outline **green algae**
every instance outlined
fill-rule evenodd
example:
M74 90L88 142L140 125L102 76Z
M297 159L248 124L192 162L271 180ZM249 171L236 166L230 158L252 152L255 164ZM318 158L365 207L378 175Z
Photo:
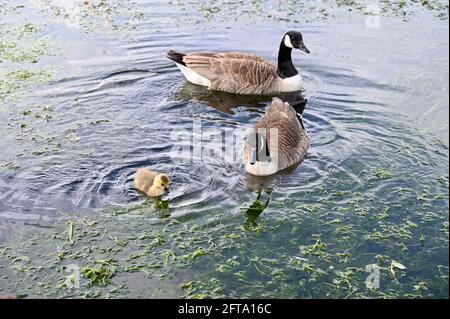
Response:
M267 191L268 197L268 198L264 203L260 200L262 192L262 190L260 190L254 202L247 208L245 210L246 221L244 227L246 230L261 231L261 229L258 225L257 221L259 217L264 211L266 209L270 202L270 197L271 191Z
M106 286L110 283L110 279L114 276L114 268L108 263L104 262L99 265L91 267L89 266L85 266L81 269L81 273L85 279L88 279L92 285Z
M47 0L43 0L39 2L39 11L48 18L57 22L62 22L66 25L73 28L78 28L87 33L94 33L101 32L116 37L127 37L135 28L135 24L141 21L145 18L145 12L139 2L131 0L126 0L122 1L116 0L103 0L95 2L89 1L84 1L65 6L55 2Z
M380 169L375 169L371 171L371 175L372 175L377 178L383 180L389 179L393 177L393 174L385 169L379 168Z
M358 13L362 15L376 15L382 17L394 17L407 20L412 18L422 11L428 12L438 20L448 20L449 14L448 2L441 0L430 0L422 1L412 0L382 1L371 3L359 0L337 0L331 1L323 0L303 2L295 1L285 1L274 4L270 1L252 1L244 2L237 0L225 1L221 0L207 1L196 1L188 3L178 0L168 2L182 12L193 9L202 15L199 17L195 17L193 22L191 15L191 24L203 26L204 22L217 21L226 26L231 23L252 24L275 22L288 25L324 21L345 17L350 13ZM181 25L183 21L177 21Z
M15 275L24 274L30 278L46 272L45 282L51 282L51 277L63 281L58 268L74 263L80 266L82 278L82 288L68 292L64 284L48 293L53 296L90 297L111 297L111 291L118 294L129 285L117 289L123 279L134 274L143 274L150 282L157 277L160 285L169 280L180 281L178 296L188 298L216 298L233 295L245 298L260 296L273 298L284 297L313 297L324 296L344 298L403 298L428 297L445 285L448 277L445 268L436 267L435 273L441 271L442 284L420 274L417 278L408 276L410 270L419 268L418 261L410 262L406 269L405 263L399 261L408 260L411 251L423 237L422 221L390 222L376 215L370 217L361 225L341 225L345 221L333 219L325 223L326 214L296 216L286 219L266 217L258 222L265 224L261 231L246 230L246 217L241 218L242 226L230 221L208 230L189 223L181 223L169 219L160 227L148 226L144 218L128 220L128 224L135 229L135 236L124 236L117 225L117 218L125 214L114 211L106 211L94 218L71 219L69 223L62 221L67 227L61 233L55 233L44 242L33 240L17 247L1 246L0 256ZM364 270L365 264L378 264L383 274L382 290L367 290L364 285L367 274ZM441 248L448 247L448 241L435 246L436 242L427 239L423 251L433 259ZM358 254L365 245L360 238L377 243L384 254L370 253ZM128 213L147 207L146 214L157 214L158 210L147 202L127 209ZM282 243L277 250L268 250L256 244L269 240ZM72 225L77 240L68 241L69 230L67 225ZM341 227L347 227L338 231L349 236L346 240L332 234ZM34 256L29 249L38 242L40 253ZM189 270L190 276L177 276L179 270ZM36 286L31 295L41 295L40 289ZM378 231L370 232L371 223L378 226ZM400 239L407 250L397 249ZM12 292L21 294L20 283ZM298 286L291 285L292 278L297 278ZM199 266L208 272L195 273ZM48 262L42 264L42 256L48 256ZM277 227L282 227L282 232L276 232ZM271 210L270 203L264 210ZM317 205L316 210L323 210ZM47 264L55 267L41 266Z

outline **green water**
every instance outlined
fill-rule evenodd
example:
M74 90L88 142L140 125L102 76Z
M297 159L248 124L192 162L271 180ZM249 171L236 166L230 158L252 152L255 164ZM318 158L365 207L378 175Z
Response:
M131 298L275 297L279 298L448 298L448 207L449 203L448 142L448 5L443 2L382 2L378 27L368 24L367 5L361 2L285 1L258 1L242 4L238 1L194 1L190 6L181 1L75 1L69 6L63 1L36 0L12 2L0 1L0 147L0 286L0 295L16 295L20 297ZM258 120L270 100L215 93L186 83L176 67L164 57L167 50L243 50L275 60L280 37L289 29L301 30L311 55L294 54L294 61L303 77L307 103L304 120L312 141L307 157L297 168L263 180L246 175L238 156L247 130ZM132 188L134 170L145 165L166 172L171 178L170 191L163 204L142 197ZM185 131L191 139L203 142L202 158L173 158L172 147L190 144L173 138L173 133ZM235 133L236 158L230 162L221 151L224 132ZM366 288L367 265L379 266L379 288ZM80 287L69 289L67 278L74 281L74 267L80 271Z

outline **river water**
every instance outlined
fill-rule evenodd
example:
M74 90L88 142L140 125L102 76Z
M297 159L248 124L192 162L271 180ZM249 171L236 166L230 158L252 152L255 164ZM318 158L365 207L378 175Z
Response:
M165 266L172 250L181 248L170 241L175 233L204 253L189 256L190 264L170 270L169 280L141 279L136 273L117 270L113 279L127 287L125 296L148 297L206 296L247 297L448 297L448 125L449 85L448 20L420 8L407 15L364 16L357 8L316 6L270 1L238 7L234 2L206 1L190 6L178 2L130 1L72 2L69 6L62 1L35 0L0 7L4 11L0 69L3 78L0 116L0 242L15 247L24 230L43 237L65 225L57 220L95 218L116 209L141 212L126 222L115 215L102 221L121 239L131 235L135 230L161 233L167 246L152 251L153 256L165 256ZM202 50L254 52L275 62L281 36L290 29L302 31L310 56L294 51L294 62L305 80L302 96L308 100L303 120L312 140L308 156L296 169L263 180L247 176L238 157L246 132L259 119L270 99L245 97L217 93L186 83L177 68L164 55L171 48L183 52ZM157 209L145 206L145 215L140 211L147 201L132 188L134 170L145 165L171 175L170 193L164 197L171 209L162 217ZM6 259L0 292L45 295L39 287L27 288L19 283L20 273L7 269L13 258ZM262 196L271 199L267 208L249 229L249 215L243 209L252 203L260 186L273 192ZM378 263L382 268L380 290L364 290L365 266ZM233 145L234 157L221 149L228 135ZM21 255L27 255L34 262L32 249L21 248ZM38 241L36 245L43 251L56 248ZM141 247L128 245L127 254L134 254ZM238 242L233 247L221 245L230 238ZM48 294L62 297L66 292L57 291ZM51 274L46 264L35 262Z

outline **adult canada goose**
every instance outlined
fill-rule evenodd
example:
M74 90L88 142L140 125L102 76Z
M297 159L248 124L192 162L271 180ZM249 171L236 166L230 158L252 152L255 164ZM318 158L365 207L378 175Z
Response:
M169 183L169 179L167 175L163 173L154 172L146 168L142 168L137 170L134 182L136 189L146 194L151 197L156 197L163 196L164 192L168 190Z
M297 164L303 159L307 152L309 145L309 137L303 125L303 121L301 115L304 110L300 110L300 116L289 103L285 102L278 98L274 98L272 104L266 108L266 113L257 123L252 129L244 145L243 156L246 171L252 175L261 176L266 176L271 175Z
M259 56L253 54L238 52L221 53L211 52L196 52L184 54L173 51L168 52L167 57L175 62L183 74L189 82L215 90L233 93L251 95L272 95L285 92L295 92L301 90L302 86L302 78L293 64L291 56L293 48L310 53L304 44L301 32L291 31L284 35L280 45L278 59L278 67L276 67L269 61Z

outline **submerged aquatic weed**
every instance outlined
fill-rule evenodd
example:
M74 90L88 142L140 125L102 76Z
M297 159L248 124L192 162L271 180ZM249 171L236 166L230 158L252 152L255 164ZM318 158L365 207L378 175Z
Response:
M266 201L267 202L262 202L260 199L262 191L261 189L258 193L257 197L254 202L250 205L250 207L246 209L245 213L246 217L246 221L244 227L245 230L259 232L261 231L261 227L258 226L257 221L259 217L268 206L270 202L270 197L271 192L268 193L269 197Z
M5 74L0 74L0 101L6 99L10 96L15 96L21 91L29 87L34 84L38 83L42 83L48 81L51 77L50 73L44 70L38 72L34 72L22 69L11 71Z
M111 240L116 244L119 246L123 247L127 245L127 241L122 239L119 239L118 237L110 235L109 238Z
M318 238L314 244L306 246L304 245L300 246L300 251L301 255L309 255L318 256L326 259L327 258L329 257L329 254L325 252L327 245L320 240L320 238Z
M166 266L168 265L170 261L174 261L176 257L173 251L169 250L167 250L162 254L164 263L165 267Z
M35 75L34 73L26 70L14 70L16 71L11 71L4 76L14 80L24 81L31 80Z
M423 291L428 290L427 285L429 284L426 282L419 282L419 283L413 286L414 291L420 292Z
M90 280L91 284L104 286L108 284L110 280L110 279L114 274L114 272L106 266L92 267L84 266L81 270L83 277Z
M333 284L340 288L345 284L350 291L353 288L354 284L352 283L352 279L359 270L358 268L353 267L349 267L341 271L339 270L335 271L337 278L333 279Z
M129 36L129 32L136 28L135 24L143 19L146 14L139 2L131 0L109 0L107 1L104 0L100 1L84 1L74 2L72 6L68 7L60 3L52 1L40 1L40 8L44 13L49 14L55 19L68 25L81 29L86 33L95 32L101 32L108 35L117 37L124 36Z
M16 23L0 23L0 63L5 61L8 65L7 71L0 73L0 101L7 100L11 97L18 98L22 97L18 93L27 88L34 83L41 83L50 79L50 75L48 71L44 70L39 70L37 66L33 66L30 64L36 64L42 56L48 55L50 51L50 42L48 38L39 34L39 27L25 20L21 19L22 10L15 10L9 14L17 18Z
M190 261L202 256L203 256L207 254L207 251L201 248L200 248L184 256L183 257Z
M169 210L169 203L168 201L164 201L159 199L160 200L155 201L155 209L164 210Z
M277 10L274 14L273 5L273 1L262 2L256 1L252 1L244 2L239 0L215 1L203 2L195 6L178 0L170 2L176 9L185 11L194 9L201 14L196 16L192 22L192 16L188 15L190 23L199 26L207 25L212 21L228 26L232 23L254 24L262 21L266 22L275 19L279 23L288 25L297 24L301 21L305 22L326 20L337 17L344 17L351 12L355 12L366 15L371 13L367 10L367 3L362 0L348 0L301 2L299 1L285 1L277 3ZM430 12L436 19L448 20L448 4L442 0L425 0L425 5L419 1L413 0L400 1L383 1L376 4L379 6L379 14L383 16L396 17L406 20L414 15L423 8ZM183 25L184 19L177 23ZM252 14L242 14L243 12Z
M342 253L336 253L336 255L339 259L339 261L343 263L347 263L348 261L352 256L350 252L346 252Z
M74 244L74 235L73 226L73 222L68 222L67 225L67 232L68 240L70 244Z
M7 80L1 79L0 80L0 99L2 99L6 97L8 95L19 90L21 87L21 86L13 82Z
M380 169L375 169L371 171L370 172L371 175L381 180L384 180L389 179L393 177L393 174L385 169L379 168Z
M384 209L378 214L377 213L377 218L378 220L382 220L386 219L389 215L388 214L388 210L390 209L386 208Z
M11 63L21 64L28 63L36 63L39 61L40 57L48 54L50 50L50 43L48 39L44 37L37 37L37 28L29 23L24 25L22 29L15 29L10 26L0 25L0 28L8 29L6 33L0 32L0 60L7 61ZM28 31L24 30L28 28Z
M103 236L103 224L106 220L99 221L86 219L72 222L77 234L86 234L77 236L77 247L83 247L84 243L89 243L89 235L106 239L76 250L68 243L67 235L60 232L55 240L57 244L66 243L60 253L66 263L76 258L90 259L89 265L82 267L82 276L92 285L106 288L94 292L78 291L75 296L82 298L84 293L94 296L109 292L116 283L114 278L130 273L145 273L146 278L158 278L162 280L175 277L172 269L191 267L195 269L199 259L209 254L211 258L200 260L205 267L213 272L208 274L216 279L211 281L201 275L202 280L186 280L181 287L186 298L211 298L222 297L230 293L229 279L240 283L241 287L236 292L238 296L255 296L251 289L258 291L260 296L275 296L273 288L281 289L283 296L294 296L299 292L288 283L294 274L302 288L303 293L315 295L320 291L345 297L363 297L358 289L359 267L351 267L355 257L351 251L335 251L333 246L325 243L319 236L302 234L313 238L312 244L300 246L300 256L284 255L285 247L289 248L286 242L280 246L280 253L276 251L251 251L250 256L242 255L243 243L253 243L255 233L247 233L238 227L220 228L212 232L208 229L202 230L198 227L189 227L185 224L169 223L156 229L150 229L143 224L137 227L143 230L139 235L130 236L125 240L113 235L117 230L112 230ZM100 256L110 256L113 252L103 249L112 241L125 251L120 251L114 260ZM19 257L16 263L20 265L20 260L25 260L15 271L26 271L31 265L26 265L26 259ZM187 243L184 253L180 255L177 246L180 240ZM323 283L334 275L333 284L326 290ZM217 231L216 240L218 245L211 245L211 235ZM240 246L221 246L221 243L240 243ZM405 223L403 227L414 230L414 223ZM395 272L401 271L396 263L392 263ZM337 265L345 263L346 268L337 270ZM319 219L316 226L324 225L323 220ZM283 223L289 225L291 219L284 219ZM298 232L304 232L303 228L294 227ZM109 223L107 227L114 227L114 223ZM1 250L8 254L8 249L2 248ZM255 281L255 274L261 278Z
M378 242L384 242L401 239L411 239L413 234L412 229L417 227L416 223L408 222L404 224L400 224L400 225L392 223L388 224L382 224L379 226L379 230L375 230L371 233L364 235L363 239Z
M341 226L336 228L335 233L338 235L348 235L353 233L353 229L354 227L350 225L344 225L346 226Z
M222 293L223 289L221 282L216 278L211 278L205 282L196 280L197 281L185 281L181 284L181 288L186 291L185 295L182 297L189 299L194 299L217 298L224 298Z
M221 273L225 273L230 271L235 267L239 266L240 264L239 262L234 259L230 260L228 260L223 264L219 265L215 270Z
M290 257L288 261L288 267L292 269L294 269L298 271L303 271L309 273L316 271L313 266L309 263L309 259L308 259L295 256L294 257Z

